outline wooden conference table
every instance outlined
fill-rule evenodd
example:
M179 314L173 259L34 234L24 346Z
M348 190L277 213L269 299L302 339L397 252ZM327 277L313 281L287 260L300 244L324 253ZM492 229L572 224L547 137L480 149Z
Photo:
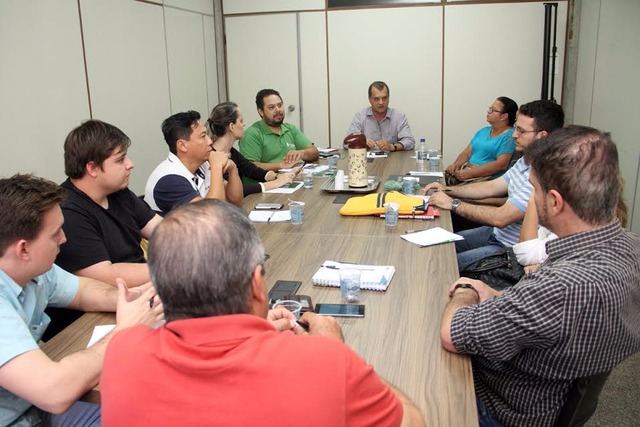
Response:
M297 294L310 295L314 303L340 303L339 288L313 286L310 279L323 261L328 260L373 264L394 265L396 272L387 292L362 291L360 304L366 305L365 319L339 319L347 344L373 366L378 374L404 391L420 407L428 426L477 426L476 404L469 358L447 352L441 347L439 335L440 317L448 298L447 289L458 276L454 244L420 248L401 239L398 235L407 230L439 226L451 230L451 220L448 211L443 211L441 217L432 221L401 219L397 227L387 227L383 219L372 217L341 217L338 211L343 205L332 203L337 195L319 189L327 178L316 178L313 189L301 189L292 194L254 194L245 199L243 207L247 214L260 202L287 203L289 199L305 202L303 225L293 225L287 222L255 224L270 259L266 263L266 279L271 286L278 279L303 281ZM45 352L55 359L85 347L94 325L114 322L113 314L89 314L85 315L44 345ZM368 164L369 175L378 176L381 182L377 191L381 192L390 174L401 174L416 168L410 153L396 153ZM84 397L95 402L99 399L99 392L95 389ZM347 169L346 159L340 159L338 169Z

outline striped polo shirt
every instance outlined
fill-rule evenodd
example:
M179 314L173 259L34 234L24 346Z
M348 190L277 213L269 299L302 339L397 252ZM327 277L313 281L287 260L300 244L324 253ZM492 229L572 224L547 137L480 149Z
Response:
M530 165L525 163L524 158L521 158L501 177L508 182L508 202L513 205L524 213L527 209L527 205L533 191L533 187L529 181L529 177ZM502 228L494 227L493 232L497 240L507 247L512 246L519 242L519 236L522 223L522 219Z

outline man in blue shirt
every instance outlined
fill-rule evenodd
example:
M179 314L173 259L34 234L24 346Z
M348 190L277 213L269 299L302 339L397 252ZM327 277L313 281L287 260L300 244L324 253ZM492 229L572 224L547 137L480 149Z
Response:
M163 318L162 304L156 299L152 300L156 293L149 283L129 292L123 281L119 280L116 287L96 280L75 276L53 264L60 247L66 240L62 225L64 221L60 205L65 193L61 187L49 181L29 175L16 175L10 178L0 179L0 425L25 426L40 425L91 426L100 424L100 409L98 405L75 401L97 384L107 343L118 330L138 324L153 324ZM37 346L51 319L44 311L47 306L66 307L86 311L117 311L116 329L92 347L54 362Z
M385 82L375 81L368 87L368 98L371 106L363 109L354 116L346 135L358 132L364 134L367 139L367 145L371 148L376 148L391 152L393 151L412 150L415 142L405 114L397 110L389 107L389 89Z
M521 225L533 188L529 180L529 166L522 157L502 176L493 180L452 187L448 187L445 191L438 191L432 194L429 203L443 209L449 209L467 220L486 225L460 232L464 239L456 242L458 266L460 271L473 267L479 259L497 253L503 248L512 246L519 241ZM561 106L551 101L542 100L528 103L521 106L514 127L513 137L516 144L516 151L523 152L525 148L536 140L544 138L553 131L564 126L564 113ZM501 206L478 205L467 201L495 197L502 197L508 195L507 201ZM443 190L440 184L435 183L426 186L424 190L425 195L431 189Z

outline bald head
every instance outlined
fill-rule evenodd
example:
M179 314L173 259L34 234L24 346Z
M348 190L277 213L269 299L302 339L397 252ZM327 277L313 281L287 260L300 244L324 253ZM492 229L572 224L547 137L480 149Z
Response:
M609 134L590 127L580 126L568 126L551 132L548 137L534 142L526 150L525 155L544 192L552 190L558 191L580 219L589 224L596 225L607 224L615 218L620 185L618 151Z

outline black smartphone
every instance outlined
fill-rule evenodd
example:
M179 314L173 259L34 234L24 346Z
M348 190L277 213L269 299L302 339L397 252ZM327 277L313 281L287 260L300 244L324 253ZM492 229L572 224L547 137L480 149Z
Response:
M284 299L290 295L295 295L297 291L301 285L302 281L278 280L276 282L269 292L268 297L270 301L274 302L278 300Z
M365 305L343 304L331 304L317 303L315 307L315 312L319 315L327 315L337 317L364 317L365 311Z
M277 210L282 209L284 205L280 203L258 203L255 207L256 210Z
M296 301L300 302L302 306L301 309L301 313L304 313L309 311L313 313L314 309L313 303L311 297L310 297L306 295L290 295L285 297L285 298Z

